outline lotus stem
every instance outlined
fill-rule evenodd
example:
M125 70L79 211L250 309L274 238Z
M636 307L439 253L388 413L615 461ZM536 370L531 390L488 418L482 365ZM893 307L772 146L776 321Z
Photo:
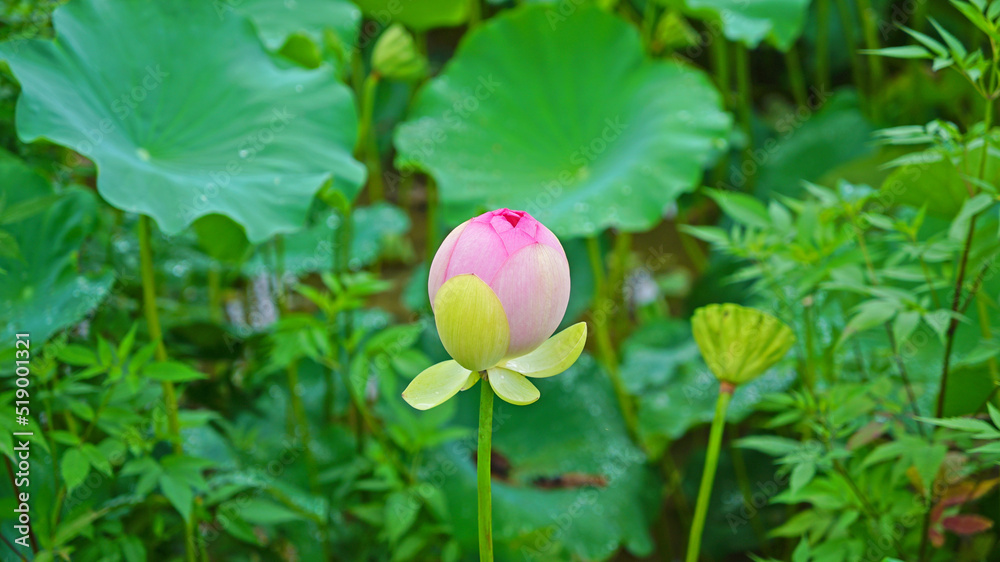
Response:
M992 340L992 331L987 300L983 296L981 292L972 297L976 300L977 309L979 317L980 331L984 340ZM994 386L1000 385L1000 371L995 357L990 357L987 361L988 369Z
M731 109L732 102L727 42L722 38L718 38L710 44L713 78L722 98L724 109ZM722 153L712 171L711 180L714 185L722 182L729 168L730 152L728 148ZM681 238L689 255L692 255L685 238ZM697 268L698 262L694 260Z
M167 353L162 338L162 332L156 302L156 292L149 217L143 214L138 221L138 235L140 246L140 262L144 313L147 323L150 339L156 342L155 356L158 361L167 361ZM175 455L183 455L183 447L180 431L177 396L175 388L172 381L165 380L161 382L168 424L168 432L173 450ZM195 562L197 550L194 541L195 516L193 512L191 522L185 522L185 541L186 561Z
M594 330L601 362L607 371L610 379L629 434L637 443L637 421L632 403L618 369L618 360L608 326L609 317L599 318L593 312L593 306L601 306L607 297L606 290L607 279L597 237L592 236L587 238L587 249L595 281L594 298L591 314L591 324Z
M872 7L870 0L859 0L857 7L861 20L863 37L866 49L876 50L880 47L875 12ZM874 56L866 58L869 66L869 95L872 99L883 85L883 68L882 57ZM878 120L878 105L870 98L870 117L874 120Z
M735 66L738 95L738 112L741 126L746 137L746 145L744 153L747 157L752 153L753 145L752 116L752 98L749 53L747 47L742 43L738 42L734 44L735 52Z
M290 400L292 411L297 429L294 436L301 440L304 450L307 467L307 474L310 491L314 494L318 494L320 490L318 475L318 467L311 449L312 440L304 405L299 391L301 386L298 377L298 366L297 361L291 361L286 369L287 382L289 386Z
M369 198L371 202L384 200L384 190L380 157L377 142L377 138L374 128L374 113L375 97L380 76L374 72L365 79L362 87L361 120L359 127L359 141L361 145L360 151L364 154L369 175L368 180L368 188Z
M729 63L727 51L727 42L721 38L712 43L710 47L712 56L712 66L716 85L723 96L723 102L726 107L729 107L731 102L730 77Z
M793 44L784 55L790 82L790 85L796 104L801 107L807 107L808 101L805 78L797 46Z
M211 265L207 273L208 291L209 314L211 321L218 323L222 323L224 319L223 316L221 283L221 265L216 262Z
M482 9L479 0L469 0L468 30L471 30L478 26L482 18Z
M485 372L482 372L480 408L478 439L477 467L478 511L478 525L480 562L493 562L492 533L491 478L491 448L493 405L494 393Z
M868 105L870 97L870 93L867 88L862 67L861 59L859 55L854 34L855 21L847 0L836 0L838 13L841 23L844 43L847 47L851 67L852 81L862 101L862 106L869 110ZM828 87L828 84L824 84L820 87Z
M831 86L829 45L830 27L830 0L818 0L816 5L817 15L817 26L815 56L816 60L815 67L816 76L815 81L820 91L824 91ZM843 27L849 26L848 22L842 22ZM849 43L848 48L853 51L853 46Z
M725 417L734 389L733 384L721 383L710 433L706 459L696 504L694 519L691 529L687 553L686 562L697 562L699 555L701 542L715 475L718 463L725 422Z
M956 276L951 308L952 315L946 335L946 342L940 384L934 416L939 418L943 416L946 399L946 395L952 351L959 322L958 315L961 306L962 292L965 282L970 252L979 215L977 214L971 217L967 234L964 242ZM986 134L983 139L983 145L978 177L981 181L985 176L985 164L990 146L989 133L993 123L993 100L986 99L984 122L984 130ZM968 298L975 298L975 291L971 291Z

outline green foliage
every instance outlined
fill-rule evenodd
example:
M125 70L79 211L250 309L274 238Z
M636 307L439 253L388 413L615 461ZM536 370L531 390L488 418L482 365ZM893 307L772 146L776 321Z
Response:
M758 2L744 2L737 0L685 0L684 5L694 15L705 19L722 28L725 37L733 41L739 41L750 47L756 47L765 39L779 49L785 52L791 47L802 32L809 2L804 0L770 0Z
M20 188L4 190L0 215L0 238L4 251L0 253L0 263L3 281L0 285L0 306L5 311L0 318L0 337L4 338L4 346L11 342L16 332L30 332L37 344L41 344L53 334L80 321L105 298L112 285L112 275L105 269L83 274L78 270L76 253L81 243L94 229L97 202L92 193L74 186L57 195L46 180L12 156L0 154L0 183Z
M542 399L521 408L497 401L492 453L493 537L498 560L682 560L706 457L719 467L707 504L702 556L709 560L975 560L996 558L1000 449L998 305L1000 138L994 113L1000 94L1000 0L914 3L819 0L477 3L451 0L265 1L15 0L0 11L0 457L15 475L25 442L31 449L30 484L0 482L0 556L47 561L357 560L462 562L476 559L476 393L462 393L428 412L410 408L400 394L418 373L446 359L427 297L428 265L448 227L495 206L525 209L561 236L573 285L563 327L587 320L587 350L566 374L538 381ZM733 394L711 450L705 448L720 389L692 336L691 312L717 301L767 311L795 332L791 352ZM31 546L21 547L12 517L19 492L30 492ZM712 353L753 365L763 360L732 337Z
M257 242L302 226L311 197L329 180L350 199L364 178L364 169L350 156L357 121L349 93L328 70L305 71L281 68L263 49L246 21L234 15L221 20L207 2L192 8L184 2L115 4L100 0L84 0L67 4L55 13L55 26L60 41L32 40L0 50L23 88L17 119L19 136L26 141L45 138L71 148L93 160L99 169L98 188L105 199L120 209L151 215L165 232L175 234L199 217L214 212L228 216L244 226L250 239ZM204 80L205 76L228 75L230 88L221 90ZM217 46L205 45L163 30L211 39ZM109 44L104 38L118 36L124 48ZM257 93L253 96L237 95L246 89Z
M504 206L525 209L562 237L589 236L609 227L638 232L652 227L679 195L692 189L702 168L709 164L724 144L730 120L719 108L719 98L703 74L675 63L648 60L642 52L639 36L627 24L595 8L582 7L567 19L554 8L533 5L499 17L472 33L459 49L453 62L417 96L411 116L396 132L397 165L425 170L438 182L447 222L456 225L478 211ZM521 63L482 72L497 55ZM579 59L592 61L584 67L573 63ZM539 52L552 53L546 57L532 56Z
M221 19L232 13L242 14L253 21L265 46L270 50L278 52L310 68L314 68L324 61L332 62L343 73L350 62L351 48L358 42L361 19L361 11L353 4L345 0L320 1L271 2L264 0L242 0L238 2L220 2L214 6Z

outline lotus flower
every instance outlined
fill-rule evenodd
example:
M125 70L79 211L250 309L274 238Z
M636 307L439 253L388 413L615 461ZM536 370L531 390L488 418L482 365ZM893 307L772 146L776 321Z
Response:
M581 352L586 340L586 323L579 323L550 338L565 314L570 292L569 266L562 245L550 231L526 212L500 209L473 218L454 229L444 240L433 259L429 273L428 288L439 336L446 350L453 359L430 367L416 377L403 393L403 398L416 409L428 409L471 387L481 378L487 378L495 393L509 403L521 405L532 403L539 398L539 392L526 377L540 378L556 375L573 364Z
M795 337L788 326L773 316L752 308L727 303L710 305L696 310L692 319L693 336L709 368L720 381L736 386L748 382L763 373L783 357L795 342Z

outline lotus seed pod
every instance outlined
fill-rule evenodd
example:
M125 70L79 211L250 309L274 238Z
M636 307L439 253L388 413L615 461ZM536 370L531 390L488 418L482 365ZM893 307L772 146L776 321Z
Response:
M737 386L750 381L762 374L784 356L795 342L795 338L790 328L775 317L755 309L728 303L710 305L696 310L692 319L693 335L709 368L720 381Z

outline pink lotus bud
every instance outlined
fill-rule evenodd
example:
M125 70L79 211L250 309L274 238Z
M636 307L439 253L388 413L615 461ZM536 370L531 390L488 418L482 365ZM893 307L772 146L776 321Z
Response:
M560 243L553 233L525 211L513 211L505 208L485 213L467 221L453 230L442 243L431 264L428 283L429 296L436 315L440 315L434 300L444 283L457 276L471 274L479 278L495 293L506 315L509 331L509 342L501 358L519 357L536 349L552 335L564 316L570 295L570 278L568 261ZM454 307L469 307L469 303L455 302ZM448 343L441 335L446 348L455 356Z

